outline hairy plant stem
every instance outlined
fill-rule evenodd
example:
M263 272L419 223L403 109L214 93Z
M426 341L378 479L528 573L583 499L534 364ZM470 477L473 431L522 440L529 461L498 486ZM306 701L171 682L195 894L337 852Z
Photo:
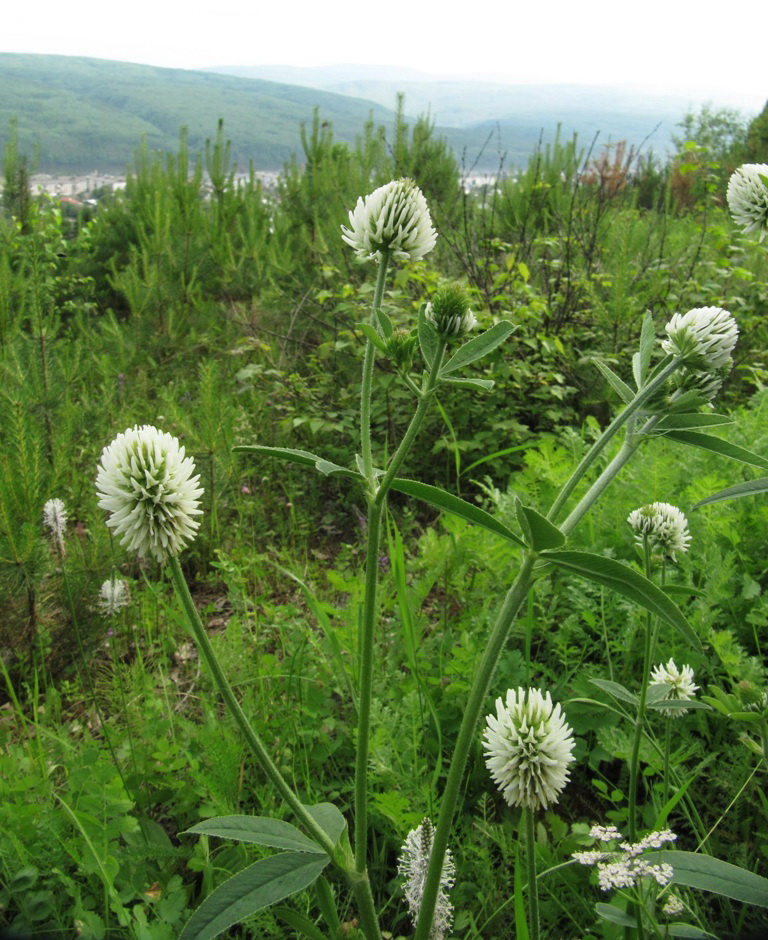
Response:
M530 808L523 808L523 815L525 819L526 841L526 856L528 875L529 930L530 940L539 940L539 916L538 893L536 870L535 812Z
M417 409L373 497L369 498L364 605L360 639L359 670L358 721L356 751L354 844L355 848L355 870L360 873L366 872L367 852L367 784L373 668L374 632L376 618L379 551L382 519L385 511L387 494L396 475L416 437L434 395L445 348L445 340L441 340L431 367L424 379Z
M630 773L628 801L628 811L629 841L633 843L637 841L637 821L636 816L637 780L639 765L639 752L645 716L649 675L651 666L652 649L653 643L652 618L650 613L646 613L644 623L643 666L641 672L639 697L636 715L629 769ZM647 532L643 537L645 576L650 579L651 571L651 551Z
M578 465L554 502L547 515L550 521L556 522L569 497L604 448L616 434L657 391L665 384L667 380L681 365L678 358L668 364L650 383L639 390L636 396L612 422L601 435Z
M364 475L369 486L372 490L374 482L371 437L371 404L375 350L372 342L369 337L366 342L363 367L361 393L361 444ZM378 331L378 323L376 313L381 307L383 297L389 258L385 251L379 266L370 319L371 326Z

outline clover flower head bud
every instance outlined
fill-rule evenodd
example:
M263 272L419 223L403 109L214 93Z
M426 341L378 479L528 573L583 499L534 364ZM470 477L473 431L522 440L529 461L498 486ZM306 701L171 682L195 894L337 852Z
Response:
M729 362L738 337L738 327L734 318L729 312L719 307L702 307L693 309L684 314L675 313L666 325L667 338L661 342L665 352L682 359L688 368L709 371L723 367Z
M380 262L386 257L401 260L419 261L434 248L437 237L426 200L421 191L412 180L405 178L385 184L364 198L360 196L354 210L349 212L350 229L342 225L342 239L355 250L356 255L362 259Z
M439 289L431 302L427 303L424 316L441 336L448 338L454 337L458 338L470 332L477 324L476 318L469 306L469 298L461 286L456 284L451 284Z
M100 507L108 512L107 525L121 537L121 543L141 557L152 557L161 563L178 554L195 536L199 523L195 517L203 513L199 506L203 490L198 485L200 475L193 475L196 466L176 437L151 426L129 428L103 449L97 475L96 484Z
M681 899L677 896L673 894L669 894L666 901L662 907L662 911L665 916L670 917L676 916L680 914L684 911L684 905Z
M64 552L64 536L67 520L67 512L64 502L58 498L54 498L49 500L44 504L43 511L43 520L44 526L48 529L60 552Z
M724 365L711 371L684 368L674 373L669 379L669 388L668 405L677 410L697 408L712 401L716 397L733 367L733 361L730 357Z
M763 241L768 231L768 164L744 164L733 173L728 184L727 199L734 222L743 228L744 233L759 232L759 240Z
M404 891L410 914L414 923L418 920L434 839L434 829L429 819L425 818L417 828L410 831L402 848L398 869L399 873L404 879ZM453 887L455 878L455 865L449 848L444 857L433 922L430 934L430 940L442 940L450 931L453 920L453 907L448 898L448 891Z
M685 515L675 506L662 502L655 502L632 511L626 520L634 532L637 543L643 545L646 538L650 547L660 552L663 557L675 561L677 552L683 553L687 552L691 540Z
M395 365L399 370L408 371L412 363L417 341L417 336L408 330L397 328L385 342L385 354Z
M672 658L665 664L655 666L651 671L651 680L648 686L666 686L668 691L663 696L663 701L691 701L695 696L695 692L699 687L693 683L694 675L693 668L685 664L679 670ZM660 710L665 716L674 718L681 717L689 711L685 708L661 708Z
M559 795L569 779L568 765L574 761L572 753L575 744L570 726L565 722L560 705L553 704L549 691L544 696L538 689L507 690L506 703L499 697L496 702L496 715L487 715L484 736L486 764L495 782L509 805L521 806L531 809L546 808L559 801Z
M130 603L130 591L128 583L124 580L112 578L104 582L101 586L99 593L98 605L102 613L108 617L113 617Z
M754 683L748 680L742 680L738 683L737 690L740 701L745 710L749 711L760 712L768 708L768 690L761 689Z

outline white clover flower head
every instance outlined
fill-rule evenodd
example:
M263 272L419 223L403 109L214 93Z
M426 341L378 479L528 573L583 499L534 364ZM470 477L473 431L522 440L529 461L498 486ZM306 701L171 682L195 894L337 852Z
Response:
M50 532L59 550L63 553L64 549L64 536L67 520L67 514L64 502L58 498L49 499L44 505L43 510L43 521L44 525Z
M744 164L733 173L730 179L727 191L727 198L730 210L735 223L743 228L745 233L759 232L759 240L763 241L768 231L768 164Z
M364 198L360 196L354 210L349 212L350 228L342 226L342 239L354 249L359 258L381 262L386 256L400 260L420 260L434 248L437 237L426 201L421 191L412 180L404 178L385 184Z
M486 764L495 782L509 805L522 806L530 809L547 808L558 801L560 793L569 779L568 765L574 761L572 753L575 744L570 726L565 722L560 705L553 703L549 692L544 695L538 689L507 690L506 705L500 696L496 702L496 715L487 715L484 736Z
M108 617L115 616L119 611L127 606L130 602L130 591L128 583L124 580L112 578L104 582L101 586L99 593L98 605L103 614Z
M405 879L403 887L410 914L414 924L418 919L434 838L434 829L429 819L425 818L417 828L410 831L403 846L397 872ZM450 931L453 920L453 907L448 898L448 890L453 887L455 879L455 865L449 848L444 857L433 922L430 934L430 940L442 940Z
M672 658L665 664L656 666L651 670L651 680L648 686L666 686L668 690L664 696L663 701L673 700L682 701L689 701L694 698L696 691L699 687L693 683L694 675L693 668L685 664L679 670ZM689 711L684 708L661 708L660 711L666 716L674 718L681 717Z
M675 313L665 327L668 338L662 341L662 346L665 352L684 360L687 367L702 370L712 370L721 368L729 362L738 337L738 327L734 318L729 312L719 307L702 307L693 309L684 314Z
M121 543L142 557L151 556L161 563L178 554L195 536L199 523L194 517L202 514L199 504L203 490L198 485L200 475L193 475L196 467L177 438L152 426L132 427L121 434L102 452L96 482L100 507L108 512L107 525L122 537Z
M636 843L622 842L617 850L597 850L574 853L572 857L580 864L591 866L596 865L599 885L603 891L633 887L641 877L653 878L660 886L666 885L673 876L673 867L666 863L652 864L641 857L643 852L652 848L658 848L665 844L676 840L676 835L668 829L651 833ZM595 826L590 831L590 835L598 841L615 842L623 838L616 828Z
M665 903L662 908L662 913L668 917L676 916L684 912L684 905L681 899L674 894L669 894Z
M687 553L691 539L685 515L675 506L662 502L655 502L632 511L626 520L634 532L637 543L643 545L646 538L651 549L657 550L664 558L676 561L676 552Z

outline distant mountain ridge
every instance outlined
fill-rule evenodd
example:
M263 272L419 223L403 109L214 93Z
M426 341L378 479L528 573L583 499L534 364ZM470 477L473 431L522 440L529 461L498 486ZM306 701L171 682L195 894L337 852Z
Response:
M176 150L182 125L186 127L191 152L200 151L215 133L219 118L223 118L226 137L232 141L232 159L241 168L280 169L293 153L300 154L300 124L311 122L316 107L322 120L330 122L337 140L353 142L369 119L392 128L397 92L404 91L407 114L430 113L436 120L435 135L446 138L464 167L493 172L503 158L506 166L523 164L541 137L551 141L560 123L564 137L577 131L582 145L621 141L665 151L675 125L687 108L682 99L655 98L626 90L580 86L519 86L451 81L437 82L417 70L370 66L339 66L307 69L288 67L227 67L201 71L170 69L90 58L0 53L0 146L7 137L11 118L16 117L22 151L38 150L37 169L48 172L124 171L144 138L149 150Z

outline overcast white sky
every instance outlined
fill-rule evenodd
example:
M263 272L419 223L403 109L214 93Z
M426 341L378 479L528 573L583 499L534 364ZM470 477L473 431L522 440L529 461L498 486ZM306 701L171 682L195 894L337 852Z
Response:
M3 19L0 51L89 56L170 67L197 68L221 65L286 65L383 64L415 68L439 75L489 76L514 82L537 82L646 85L703 98L743 98L743 106L758 110L768 97L768 0L741 0L733 5L705 5L684 0L585 0L529 0L525 4L504 0L455 4L398 0L375 4L358 0L278 0L269 4L256 0L198 4L176 0L131 0L123 5L107 0L37 0L16 5Z

